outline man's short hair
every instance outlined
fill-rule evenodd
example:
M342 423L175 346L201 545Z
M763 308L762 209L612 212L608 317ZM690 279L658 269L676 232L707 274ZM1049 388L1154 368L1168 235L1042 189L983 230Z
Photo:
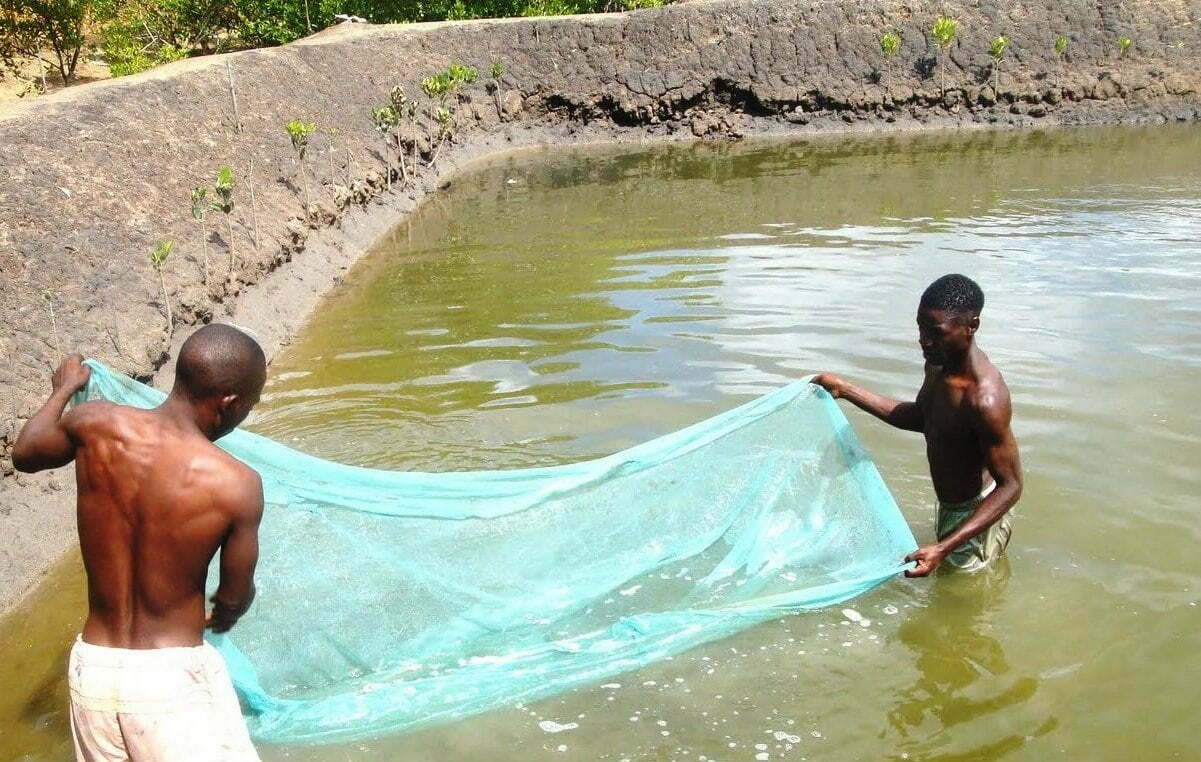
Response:
M256 393L261 389L266 373L266 362L264 352L255 340L241 331L229 325L214 323L202 327L191 335L182 345L176 365L175 383L193 399L209 399L233 394L243 396Z
M939 278L929 285L922 295L919 306L923 310L939 310L957 314L966 314L979 317L984 305L984 294L978 284L971 279L961 274L948 274Z

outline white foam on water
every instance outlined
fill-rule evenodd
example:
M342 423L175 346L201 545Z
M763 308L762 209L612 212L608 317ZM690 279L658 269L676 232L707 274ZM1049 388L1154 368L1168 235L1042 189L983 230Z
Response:
M574 722L563 724L550 720L544 720L538 723L541 730L547 733L557 733L565 731L577 729L580 725Z

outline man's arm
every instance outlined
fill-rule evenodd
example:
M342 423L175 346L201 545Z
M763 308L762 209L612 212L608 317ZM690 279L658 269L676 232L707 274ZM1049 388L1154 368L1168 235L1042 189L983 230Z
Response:
M213 608L207 624L215 633L227 632L247 610L255 597L254 573L258 558L258 530L264 506L261 478L251 470L249 475L240 480L233 498L234 520L221 548L219 587L212 598Z
M1006 392L981 399L979 408L978 438L988 471L996 483L996 487L957 529L940 541L920 548L906 557L905 561L916 561L918 566L904 573L910 577L923 577L934 571L945 557L957 547L984 531L1003 516L1020 498L1023 487L1023 478L1018 447L1010 426L1012 411L1011 402Z
M61 467L74 460L76 444L69 434L70 414L64 418L63 413L73 394L86 385L90 376L90 369L82 364L82 355L70 354L52 375L52 392L46 403L28 420L17 438L12 455L14 467L19 471L30 473L46 469Z
M910 431L921 432L925 429L921 409L916 402L903 402L882 396L857 386L833 374L823 373L813 378L812 383L822 387L835 398L845 399L864 411L897 428Z

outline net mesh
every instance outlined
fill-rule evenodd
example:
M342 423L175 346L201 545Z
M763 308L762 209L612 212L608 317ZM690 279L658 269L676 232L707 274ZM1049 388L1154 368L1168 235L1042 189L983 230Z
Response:
M320 460L248 432L236 431L217 443L261 473L266 497L255 605L229 635L211 637L230 667L253 736L264 741L296 743L350 740L399 732L550 694L637 667L789 612L826 606L860 594L895 574L916 543L887 488L835 402L821 389L801 381L677 432L604 458L562 466L504 471L417 473L366 469ZM93 373L83 396L149 408L161 402L163 394L90 362ZM208 584L215 589L216 563Z

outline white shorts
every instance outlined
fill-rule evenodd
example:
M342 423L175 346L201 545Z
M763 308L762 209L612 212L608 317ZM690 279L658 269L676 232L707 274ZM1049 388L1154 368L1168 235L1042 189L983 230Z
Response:
M251 742L222 656L210 645L139 650L96 646L77 640L70 654L68 677L71 700L71 728L77 760L84 762L257 762L259 758Z

